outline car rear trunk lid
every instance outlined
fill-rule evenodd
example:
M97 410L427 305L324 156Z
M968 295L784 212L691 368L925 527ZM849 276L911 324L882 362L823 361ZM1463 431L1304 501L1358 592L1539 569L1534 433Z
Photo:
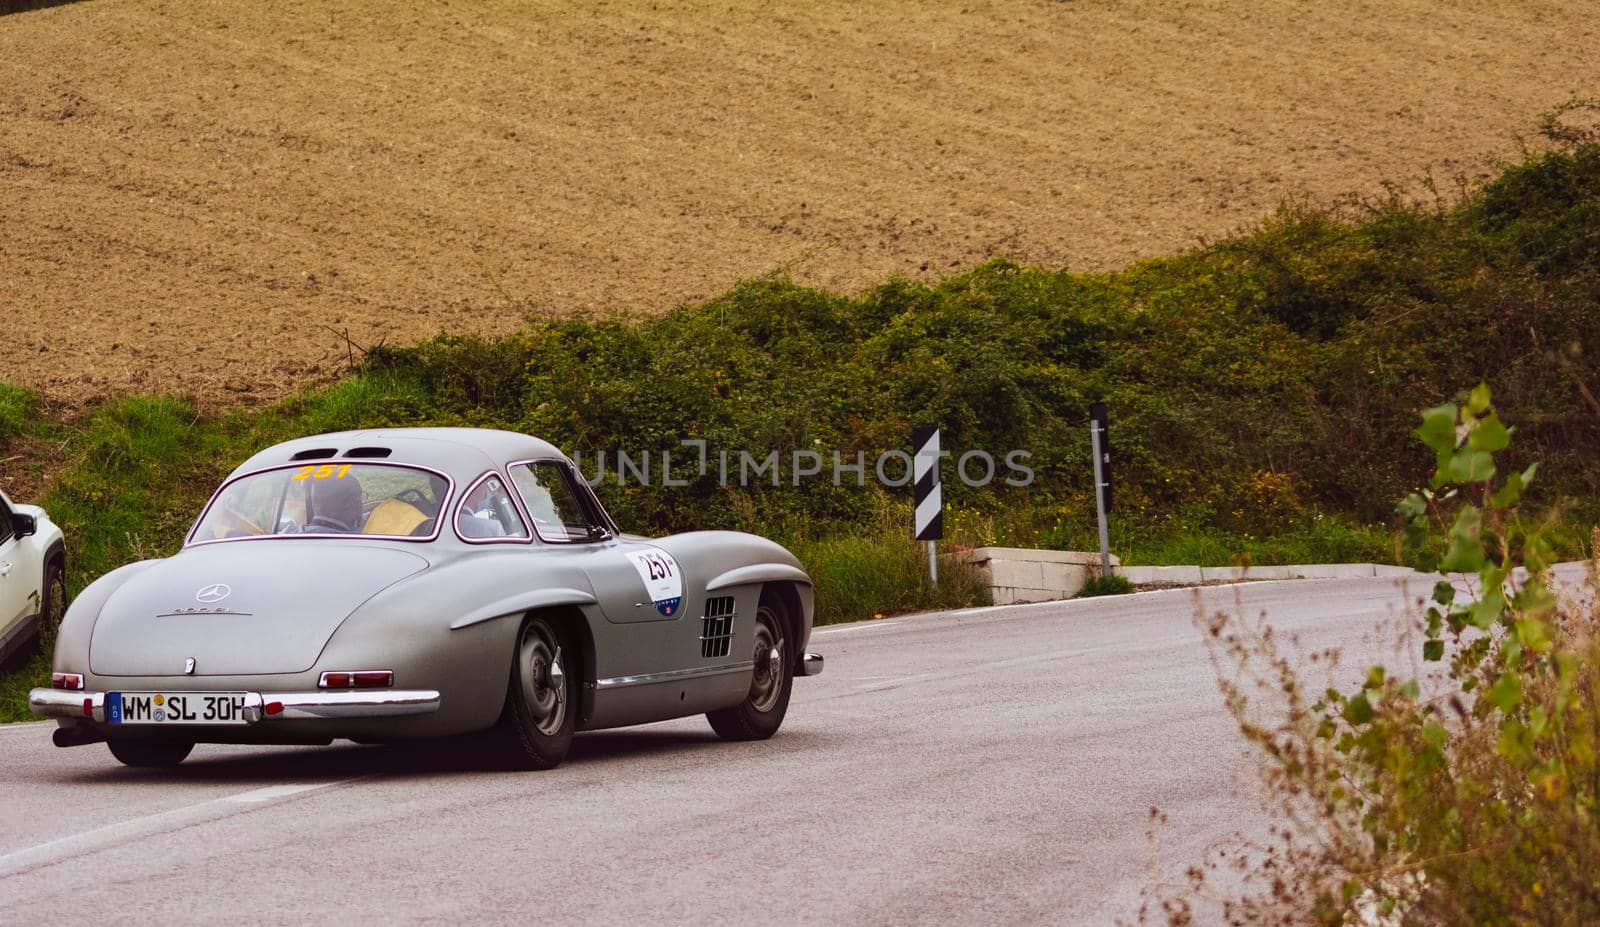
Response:
M90 668L95 674L135 676L184 675L188 660L194 660L194 676L298 673L310 669L339 625L361 604L384 589L427 568L426 559L393 546L366 545L355 541L274 539L229 542L192 547L139 573L113 594L100 613L91 637Z

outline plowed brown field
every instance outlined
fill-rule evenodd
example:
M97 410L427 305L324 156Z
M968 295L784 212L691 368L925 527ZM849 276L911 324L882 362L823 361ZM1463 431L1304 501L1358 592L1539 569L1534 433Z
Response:
M1431 171L1475 174L1550 105L1600 87L1600 28L1592 0L1298 2L1129 0L818 3L354 3L101 0L0 17L0 375L69 402L127 390L179 389L209 405L274 397L344 365L343 330L359 344L408 342L438 332L506 332L524 311L663 310L781 266L803 281L851 291L892 274L931 278L996 255L1095 270L1181 249L1258 219L1287 196L1326 198Z

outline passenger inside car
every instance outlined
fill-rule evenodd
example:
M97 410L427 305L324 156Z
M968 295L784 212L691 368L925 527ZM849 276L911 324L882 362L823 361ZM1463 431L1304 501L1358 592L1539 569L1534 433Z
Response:
M527 537L527 532L515 505L499 479L490 478L485 480L472 490L464 501L458 516L458 529L464 539L488 539L514 537L518 538Z
M360 528L363 512L363 495L360 483L353 479L325 479L311 483L310 504L310 517L304 531L311 533L356 533Z

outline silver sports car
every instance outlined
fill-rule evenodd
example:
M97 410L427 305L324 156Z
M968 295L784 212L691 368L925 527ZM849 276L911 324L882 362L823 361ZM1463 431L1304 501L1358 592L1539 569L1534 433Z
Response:
M179 764L197 743L326 744L337 738L375 742L469 734L521 768L551 768L563 760L575 731L632 725L705 712L718 735L738 740L769 738L785 718L794 676L820 673L823 657L805 651L813 621L813 585L795 557L776 543L748 534L708 530L649 539L621 534L567 458L547 442L519 434L477 429L392 429L329 434L286 442L255 455L221 483L176 556L124 566L93 583L71 604L57 636L52 686L29 693L33 711L60 720L53 739L63 747L106 741L118 760L137 767Z

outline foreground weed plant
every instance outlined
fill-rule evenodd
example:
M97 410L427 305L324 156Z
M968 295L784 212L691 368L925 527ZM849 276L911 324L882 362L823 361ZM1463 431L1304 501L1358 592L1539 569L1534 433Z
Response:
M1077 594L1076 598L1086 598L1114 595L1131 594L1134 590L1132 584L1126 577L1114 575L1094 576L1088 579Z
M1600 643L1589 581L1583 595L1556 595L1543 523L1527 521L1518 508L1537 468L1502 472L1497 460L1513 437L1481 385L1465 401L1428 410L1415 434L1437 454L1431 486L1409 496L1398 506L1414 541L1459 581L1440 581L1418 606L1420 678L1399 678L1374 665L1356 689L1313 692L1265 624L1219 614L1203 620L1227 705L1263 761L1266 781L1281 813L1269 843L1210 858L1182 889L1161 891L1144 913L1177 924L1194 923L1200 910L1215 904L1229 924L1409 925L1468 924L1600 924L1600 762Z

